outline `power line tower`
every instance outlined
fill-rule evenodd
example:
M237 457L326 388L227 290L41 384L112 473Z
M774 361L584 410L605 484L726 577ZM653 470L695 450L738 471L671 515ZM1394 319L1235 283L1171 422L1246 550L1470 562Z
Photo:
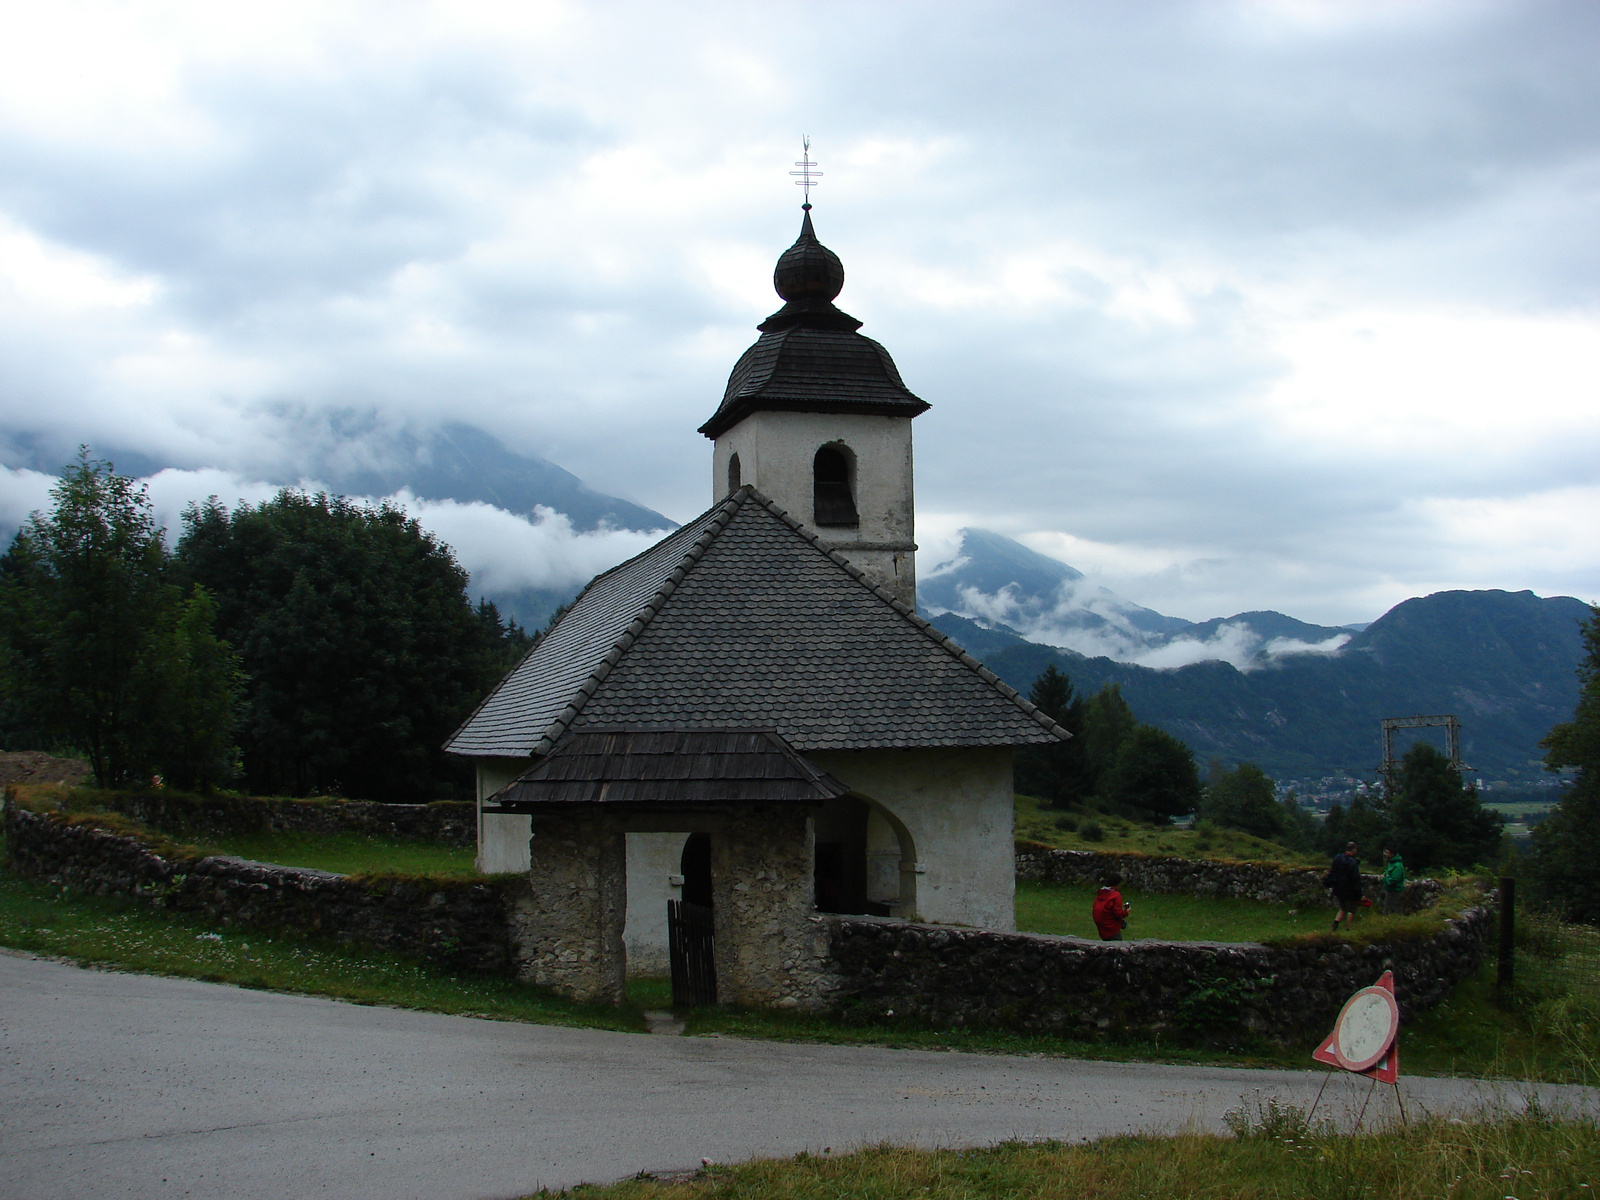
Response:
M1386 791L1391 797L1396 793L1399 762L1394 753L1394 731L1401 729L1432 727L1443 727L1446 732L1446 754L1458 775L1472 769L1462 764L1460 750L1460 722L1454 714L1386 718L1381 720L1383 759L1380 769Z

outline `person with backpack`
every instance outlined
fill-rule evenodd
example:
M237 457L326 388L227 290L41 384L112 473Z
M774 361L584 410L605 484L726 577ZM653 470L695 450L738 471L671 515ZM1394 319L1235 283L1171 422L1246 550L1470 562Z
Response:
M1362 900L1362 883L1357 846L1351 841L1343 851L1333 859L1330 869L1322 883L1332 891L1338 906L1338 910L1331 929L1337 934L1341 922L1352 920Z
M1122 932L1126 925L1130 910L1117 889L1123 879L1120 874L1113 872L1102 876L1102 885L1099 889L1092 905L1091 917L1103 941L1122 940Z

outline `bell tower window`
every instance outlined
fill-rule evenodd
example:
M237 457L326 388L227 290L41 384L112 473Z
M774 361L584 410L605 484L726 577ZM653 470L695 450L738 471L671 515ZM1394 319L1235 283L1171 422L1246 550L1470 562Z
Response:
M730 456L727 466L727 493L730 495L742 486L741 467L740 459L738 453L734 453Z
M813 467L814 489L814 524L819 527L858 527L859 519L853 496L852 462L847 449L838 445L823 446L815 454Z

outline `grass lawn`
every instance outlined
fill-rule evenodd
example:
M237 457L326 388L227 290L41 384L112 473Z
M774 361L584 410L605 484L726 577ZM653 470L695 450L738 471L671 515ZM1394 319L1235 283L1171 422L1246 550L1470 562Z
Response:
M1318 906L1296 907L1230 898L1202 898L1181 894L1145 893L1123 888L1123 895L1132 908L1124 938L1188 941L1261 942L1303 934L1329 931L1333 912ZM1093 885L1052 885L1026 880L1017 880L1016 913L1018 930L1049 934L1072 935L1099 940L1089 914L1096 889Z
M72 895L0 871L0 945L92 965L145 973L186 977L265 990L293 992L364 1003L537 1023L638 1031L644 1027L636 1011L569 1002L509 980L488 976L458 976L379 952L287 935L216 928L183 915L152 911L119 901Z
M1180 857L1282 862L1300 865L1327 866L1324 858L1303 855L1279 844L1235 830L1216 830L1203 834L1192 829L1146 825L1120 816L1079 810L1068 813L1044 807L1035 798L1020 795L1016 797L1016 838L1064 849L1176 855ZM1084 838L1083 829L1092 823L1100 826L1104 836L1099 841ZM1068 830L1057 824L1064 819L1077 827Z
M431 874L459 877L477 875L474 847L457 848L436 843L405 841L354 833L324 834L300 832L279 832L259 834L237 834L221 839L196 843L195 848L205 854L228 855L285 866L308 867L342 874L375 873Z
M1298 1111L1273 1109L1248 1126L1239 1120L1239 1138L1200 1135L1120 1137L1083 1145L1011 1142L983 1149L926 1151L883 1146L847 1154L817 1153L731 1165L711 1165L687 1179L657 1180L644 1176L606 1187L584 1186L562 1195L593 1200L835 1200L844 1197L878 1200L1057 1200L1126 1200L1183 1197L1195 1200L1354 1200L1364 1196L1393 1200L1523 1200L1584 1197L1600 1190L1600 1137L1592 1121L1507 1116L1467 1126L1436 1119L1377 1134L1342 1136L1307 1127Z

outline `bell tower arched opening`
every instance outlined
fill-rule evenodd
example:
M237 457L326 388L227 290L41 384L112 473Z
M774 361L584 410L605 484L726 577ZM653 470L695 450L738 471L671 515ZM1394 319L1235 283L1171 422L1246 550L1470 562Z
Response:
M817 450L813 460L813 497L814 523L817 527L856 528L860 524L855 499L855 455L842 443L832 443Z
M742 474L739 454L735 452L729 458L727 468L727 494L731 495L742 486Z

